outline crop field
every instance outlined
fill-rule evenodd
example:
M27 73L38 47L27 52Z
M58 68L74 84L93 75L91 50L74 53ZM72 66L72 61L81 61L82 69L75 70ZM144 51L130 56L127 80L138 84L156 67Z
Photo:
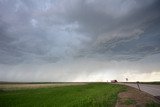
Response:
M87 83L89 84L72 85L68 86L54 87L45 87L33 88L29 88L25 89L25 88L18 90L7 90L1 89L0 92L0 107L113 107L115 106L118 95L118 93L125 90L126 89L124 86L116 84L98 83Z

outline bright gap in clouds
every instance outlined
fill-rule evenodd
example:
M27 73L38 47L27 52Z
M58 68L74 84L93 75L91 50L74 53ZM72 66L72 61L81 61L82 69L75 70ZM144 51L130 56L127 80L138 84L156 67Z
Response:
M71 81L75 82L86 81L101 81L105 82L116 78L119 81L125 81L125 77L132 81L160 81L160 13L160 0L124 0L126 1L120 0L115 1L111 0L101 0L97 1L93 0L53 0L55 1L47 0L16 0L12 1L8 0L0 0L0 81L34 81L32 82L41 81L58 82L56 81L66 82Z

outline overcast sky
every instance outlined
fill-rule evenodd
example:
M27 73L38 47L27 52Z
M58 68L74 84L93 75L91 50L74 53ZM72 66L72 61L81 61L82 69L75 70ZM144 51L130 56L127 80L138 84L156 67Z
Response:
M132 81L160 81L160 0L0 0L0 81L71 81L75 82L78 81L109 81L116 78L119 81L125 81L125 77Z

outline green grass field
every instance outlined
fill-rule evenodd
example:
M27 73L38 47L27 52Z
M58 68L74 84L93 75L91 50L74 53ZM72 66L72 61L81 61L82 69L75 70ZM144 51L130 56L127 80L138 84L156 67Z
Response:
M0 91L0 107L111 107L115 106L117 98L118 93L126 89L124 88L126 87L119 85L115 84L97 83L89 83L91 84L83 85L70 86L56 87L39 88L35 89L28 89L18 90Z

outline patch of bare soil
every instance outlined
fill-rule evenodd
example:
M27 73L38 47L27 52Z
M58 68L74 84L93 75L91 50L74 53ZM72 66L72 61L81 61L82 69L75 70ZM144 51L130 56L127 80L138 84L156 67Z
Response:
M155 101L152 96L144 92L140 91L137 89L131 87L127 87L127 91L120 93L119 93L117 102L116 107L145 107L146 104L151 102L155 102Z

